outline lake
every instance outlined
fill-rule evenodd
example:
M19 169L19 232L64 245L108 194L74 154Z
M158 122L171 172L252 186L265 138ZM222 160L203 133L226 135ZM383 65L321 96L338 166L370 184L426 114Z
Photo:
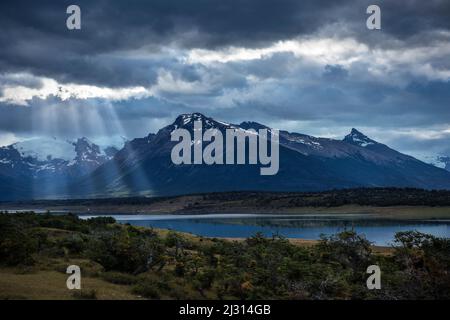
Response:
M353 229L359 233L365 234L366 238L375 244L383 246L391 245L396 232L414 230L440 237L450 237L450 220L404 220L384 219L366 214L350 214L272 215L247 214L209 214L205 215L111 215L120 223L127 223L137 226L151 227L191 233L197 235L208 237L247 238L259 232L268 237L277 234L286 238L319 239L321 234L330 235L345 230ZM82 216L83 220L93 216Z

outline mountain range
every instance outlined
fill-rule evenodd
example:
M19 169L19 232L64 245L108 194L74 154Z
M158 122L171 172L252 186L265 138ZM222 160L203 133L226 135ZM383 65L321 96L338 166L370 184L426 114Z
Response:
M81 177L89 174L101 165L112 159L118 150L114 147L101 148L84 137L74 142L40 138L28 140L0 148L0 199L23 199L34 198L34 196L43 197L60 194L62 186L66 186L77 181Z
M15 200L45 198L115 197L136 195L153 196L232 191L312 191L364 187L410 187L428 189L450 189L450 172L401 153L383 144L373 140L354 128L343 140L320 138L298 133L280 130L280 168L278 174L271 176L261 176L258 165L174 165L171 160L171 151L176 142L171 142L170 135L174 129L183 128L193 133L195 121L201 121L204 130L213 128L223 132L230 128L240 130L269 128L256 122L243 122L239 124L231 124L215 120L200 113L179 115L173 123L148 136L127 141L121 150L112 147L101 148L84 137L67 144L70 148L69 156L61 157L29 152L25 145L19 143L0 148L0 200ZM37 140L33 145L38 148L52 143L40 144Z

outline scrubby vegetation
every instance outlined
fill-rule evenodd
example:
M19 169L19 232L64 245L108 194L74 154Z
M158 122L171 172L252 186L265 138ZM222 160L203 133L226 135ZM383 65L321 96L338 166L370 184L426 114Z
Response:
M121 213L125 212L134 213L148 212L161 213L204 213L227 212L231 213L240 212L278 213L299 211L303 208L310 210L316 208L336 208L344 206L369 206L378 208L407 206L412 207L432 207L437 209L450 207L450 190L429 190L409 188L357 188L353 189L334 190L319 192L230 192L199 194L168 197L136 197L93 199L49 200L42 200L6 203L0 202L0 207L9 208L50 208L53 212L59 208L66 211L68 207L75 212L88 214L97 213L110 214L116 212Z
M73 215L61 215L23 213L19 214L0 214L0 268L13 268L38 271L43 266L64 273L67 261L79 261L83 276L90 276L117 285L137 297L153 299L444 299L450 298L450 239L442 239L412 231L397 234L395 247L390 255L375 254L370 243L361 235L348 231L329 237L325 237L315 246L297 246L282 238L276 237L268 239L258 234L244 241L230 241L203 238L177 233L117 224L112 218L96 218L84 221ZM366 286L366 267L375 263L381 267L382 290L368 290ZM97 291L84 291L72 295L77 299L97 299Z
M265 205L289 207L334 207L346 205L379 206L441 206L450 206L450 191L446 190L428 190L412 188L357 188L355 189L343 189L320 192L292 192L282 193L260 192L213 193L203 196L203 200L208 201L244 201L254 205Z

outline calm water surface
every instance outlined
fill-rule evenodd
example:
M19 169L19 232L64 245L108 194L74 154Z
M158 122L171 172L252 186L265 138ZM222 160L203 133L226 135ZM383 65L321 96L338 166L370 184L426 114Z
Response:
M392 245L395 233L401 231L415 230L441 237L450 237L450 220L400 220L384 219L367 215L355 214L323 215L266 215L244 214L209 214L207 215L110 215L121 223L128 223L132 225L167 229L195 234L208 237L216 237L239 238L249 237L259 232L269 237L276 234L289 238L314 239L319 239L321 234L329 235L348 229L353 229L365 235L367 239L378 245ZM83 216L84 220L93 216Z

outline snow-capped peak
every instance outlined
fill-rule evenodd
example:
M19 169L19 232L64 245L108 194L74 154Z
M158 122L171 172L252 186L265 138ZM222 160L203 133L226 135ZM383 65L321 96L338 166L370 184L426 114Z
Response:
M196 113L187 114L183 114L177 117L175 121L172 125L175 129L180 128L193 128L194 122L198 121L202 121L203 128L207 129L212 128L216 128L223 127L230 128L235 127L228 123L217 121L200 113L196 112Z
M366 146L377 144L377 142L369 138L365 135L356 129L352 127L351 133L344 138L343 141L356 145L358 145L362 147L368 147Z
M74 148L75 146L76 158L78 160L90 160L91 158L95 158L101 155L101 151L98 145L97 145L93 143L89 140L87 138L83 137L84 138L80 138L75 142L73 144Z
M207 119L207 117L200 113L193 113L189 114L183 114L178 117L177 118L175 122L176 123L180 126L187 125L195 121L202 121L206 119Z
M119 149L112 147L102 148L84 137L80 138L75 141L61 140L54 137L50 138L35 137L0 148L0 167L10 166L11 168L21 166L33 171L29 174L33 175L39 172L58 171L63 171L65 167L70 168L82 166L96 167L113 158Z
M21 142L16 143L12 146L24 157L30 157L35 158L40 161L45 161L51 159L60 159L69 161L75 158L76 154L73 145L69 141L61 140L54 138L33 138L25 140Z

